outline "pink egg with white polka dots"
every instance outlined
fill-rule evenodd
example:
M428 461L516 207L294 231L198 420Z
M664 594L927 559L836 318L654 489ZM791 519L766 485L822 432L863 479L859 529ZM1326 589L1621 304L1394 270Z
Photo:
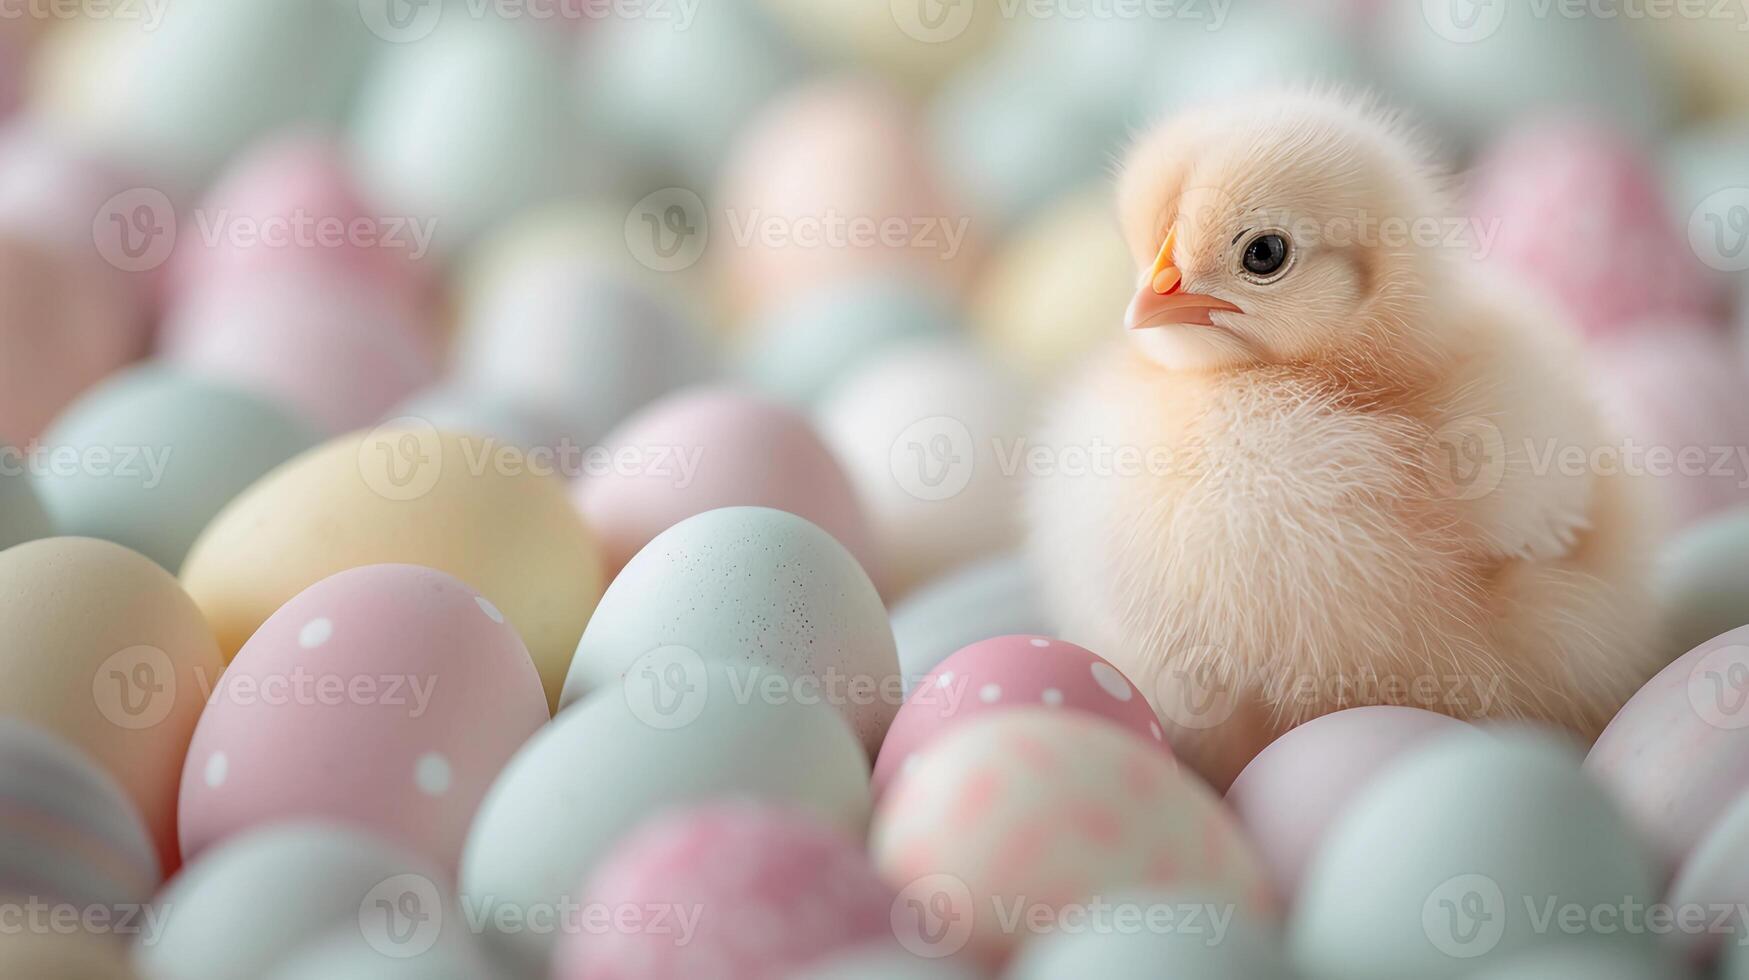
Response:
M1143 694L1111 663L1080 646L1057 639L1028 635L1012 635L986 639L963 648L945 659L914 688L898 712L879 753L871 785L877 800L893 780L915 764L916 756L932 740L966 720L988 712L1019 707L1044 707L1090 714L1128 730L1170 756L1170 751L1157 717Z
M806 813L749 801L729 801L676 812L650 821L622 841L586 884L575 923L563 927L554 976L559 980L763 980L783 976L837 952L891 937L890 917L894 894L878 875L858 843Z
M341 572L308 587L275 612L243 646L212 691L191 743L180 785L179 830L184 858L251 827L296 817L320 817L352 823L418 850L451 868L456 865L471 818L486 790L512 753L550 717L540 679L522 640L500 611L475 590L443 572L414 565L370 565Z

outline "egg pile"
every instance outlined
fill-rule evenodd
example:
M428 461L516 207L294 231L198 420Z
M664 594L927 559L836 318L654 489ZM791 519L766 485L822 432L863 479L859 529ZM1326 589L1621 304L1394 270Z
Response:
M1749 978L1749 225L1749 20L1721 6L1290 0L1154 4L905 0L325 0L72 3L0 10L0 977L51 980L1051 980L1066 978ZM1669 523L1655 578L1671 627L1667 663L1589 747L1562 733L1396 707L1352 707L1302 724L1263 748L1223 794L1174 756L1200 719L1057 630L1025 552L1021 490L1035 468L1034 411L1061 377L1117 334L1136 268L1110 204L1110 169L1135 131L1160 115L1247 90L1306 83L1371 88L1418 120L1460 182L1448 239L1508 288L1573 320L1633 473Z

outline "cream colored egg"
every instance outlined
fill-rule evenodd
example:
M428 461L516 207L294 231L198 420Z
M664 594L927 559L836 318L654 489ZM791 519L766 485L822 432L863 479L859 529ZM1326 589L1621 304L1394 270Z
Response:
M826 56L871 67L914 85L928 85L960 66L998 36L1008 7L1003 0L968 0L952 3L924 0L763 0L764 7L802 44Z
M175 808L183 759L206 695L223 667L219 652L198 608L170 574L140 554L111 543L85 538L47 538L0 551L0 709L72 741L115 777L141 812L165 868L177 867Z
M480 591L517 627L540 672L550 703L555 703L573 651L603 588L596 541L572 508L550 458L529 455L501 439L446 433L412 420L338 438L288 462L245 491L214 519L191 549L183 567L183 582L210 622L227 660L268 616L304 588L339 571L367 564L404 563L424 565L452 574Z
M1120 335L1124 311L1131 295L1137 273L1123 240L1105 188L1090 188L1064 199L1019 229L1007 245L993 256L974 287L971 322L983 341L997 357L1030 377L1043 378L1068 369L1091 348Z

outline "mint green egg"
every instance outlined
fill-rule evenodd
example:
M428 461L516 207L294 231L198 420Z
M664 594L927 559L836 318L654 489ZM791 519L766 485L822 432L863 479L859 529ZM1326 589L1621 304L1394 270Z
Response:
M42 439L44 453L36 483L45 507L60 534L102 538L140 551L174 574L195 538L222 507L268 471L317 442L317 433L307 423L248 393L151 363L114 376L79 398L51 426Z
M1711 517L1689 527L1666 544L1657 559L1655 585L1665 614L1670 656L1680 655L1719 635L1749 623L1749 508L1737 508Z
M20 543L53 535L52 524L41 503L32 478L30 461L22 452L12 447L0 445L0 551Z
M1291 975L1277 929L1241 914L1234 903L1186 892L1150 890L1103 896L1097 905L1087 904L1086 926L1045 934L1024 946L1004 980L1054 980L1083 977L1105 980L1154 980L1172 977L1194 977L1203 980L1287 980Z
M892 610L892 626L903 674L908 684L927 676L941 661L969 644L992 637L1010 635L1056 635L1056 629L1048 617L1031 569L1021 555L1009 554L970 563L924 585L906 597Z

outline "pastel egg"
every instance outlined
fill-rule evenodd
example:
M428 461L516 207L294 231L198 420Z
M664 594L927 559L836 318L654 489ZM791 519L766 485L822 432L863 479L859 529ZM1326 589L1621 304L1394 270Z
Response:
M1673 651L1689 651L1715 636L1749 624L1749 508L1737 507L1697 522L1664 544L1657 558L1656 587Z
M1291 976L1277 926L1234 911L1230 904L1188 892L1168 890L1139 890L1101 897L1101 904L1090 908L1088 925L1040 936L1023 947L1005 980L1042 980L1082 976L1127 980L1152 980L1163 977L1195 977L1201 980L1286 980Z
M890 349L831 390L814 411L820 433L845 468L872 526L878 565L890 590L899 594L954 567L1013 545L1017 541L1018 491L1024 473L1014 455L1026 423L1025 397L1015 381L968 345L945 340L917 342Z
M742 313L758 313L831 279L890 269L909 271L956 289L963 282L975 250L969 217L946 200L920 138L919 124L898 94L867 80L828 79L801 86L761 111L741 137L726 165L711 211L718 278L726 295Z
M162 866L173 870L178 864L175 830L176 791L186 751L207 691L223 665L202 613L169 573L143 556L115 544L84 538L47 538L0 551L0 635L8 638L0 657L0 712L42 727L76 745L119 782L144 819Z
M1271 874L1278 894L1290 900L1297 894L1304 870L1346 807L1385 769L1426 739L1463 727L1464 723L1430 711L1399 706L1368 706L1333 712L1297 726L1268 745L1239 775L1225 796Z
M744 797L803 808L856 839L865 832L869 809L866 755L847 726L827 704L801 698L740 696L739 679L721 666L659 651L628 674L625 687L601 692L565 710L517 753L489 792L471 831L461 870L462 893L493 898L497 911L487 924L486 937L526 969L538 970L551 954L557 936L514 927L514 923L578 898L576 890L627 832L663 810L725 797Z
M1428 0L1420 4L1385 4L1375 47L1386 82L1405 100L1417 106L1427 120L1460 139L1473 141L1518 120L1576 110L1600 115L1638 135L1651 135L1671 116L1671 95L1664 76L1652 70L1646 52L1635 42L1628 24L1621 18L1551 16L1534 8L1505 4L1478 11L1465 0Z
M1693 975L1670 957L1660 951L1607 940L1554 945L1529 951L1484 971L1465 975L1467 980L1682 980Z
M1640 149L1611 129L1582 121L1548 121L1511 130L1474 166L1468 207L1478 235L1489 235L1483 259L1516 275L1560 302L1588 335L1597 336L1625 330L1648 321L1706 321L1722 302L1713 276L1686 241L1686 226L1679 229L1670 219L1658 177ZM1576 240L1592 243L1587 249L1572 248Z
M1618 436L1609 445L1620 449L1619 460L1608 460L1634 477L1642 492L1658 509L1662 525L1677 530L1702 517L1749 501L1749 472L1735 447L1749 445L1749 407L1740 396L1748 373L1726 339L1700 326L1670 325L1669 329L1655 329L1642 336L1625 336L1594 343L1588 357L1595 390Z
M135 549L174 573L198 534L226 503L271 469L314 444L318 434L305 422L254 396L155 364L116 374L78 399L42 437L51 461L36 484L57 529L64 534L103 538Z
M962 963L919 955L908 950L889 939L885 942L868 944L858 949L828 957L791 975L787 980L977 980L978 974Z
M132 172L93 146L35 114L9 119L0 130L0 227L59 253L87 258L82 271L88 283L106 279L105 289L120 283L138 323L132 334L115 337L133 350L143 346L147 324L145 309L155 267L136 270L130 256L110 250L127 242L116 236L116 221L133 218L131 205L144 204L153 187L147 176ZM173 204L168 198L153 198L154 210ZM146 256L159 258L148 241ZM142 258L141 265L152 266L150 259Z
M362 187L385 213L419 217L436 223L435 255L450 254L493 222L521 208L565 191L574 181L578 121L571 102L562 37L550 34L527 18L455 16L438 18L435 27L414 43L395 44L384 50L365 78L352 119L349 142Z
M918 911L895 922L901 943L944 955L958 952L988 962L1000 961L1026 936L994 910L1019 908L1028 923L1040 912L1052 919L1066 907L1134 885L1182 886L1204 891L1268 917L1273 904L1261 867L1215 797L1195 777L1182 772L1155 746L1101 720L1042 707L992 713L945 733L880 803L870 841L876 864L900 891L901 907Z
M553 469L559 469L558 449L566 445L565 427L542 411L529 406L513 395L475 390L453 382L441 382L417 393L385 414L386 419L417 419L437 429L502 440L526 451L542 448L555 451Z
M183 566L182 580L209 622L227 660L274 611L315 582L352 567L389 563L424 565L451 574L482 593L520 633L541 676L550 703L555 703L572 653L601 591L601 565L593 538L569 504L560 479L539 473L516 447L414 425L386 427L333 440L284 464L233 500L197 539Z
M944 336L957 330L959 319L951 296L936 284L909 274L874 274L822 284L767 312L750 327L741 359L741 375L763 392L792 404L808 405L817 401L837 381L887 346L921 337Z
M5 808L0 823L0 894L33 895L80 909L103 907L121 913L148 900L163 878L156 851L137 810L115 778L64 739L23 721L0 717L0 800Z
M608 568L615 573L660 533L692 516L723 507L762 506L791 512L829 532L868 569L877 565L864 516L847 476L804 416L789 407L725 387L678 392L640 412L601 442L606 472L592 473L577 487L576 500L587 521L600 531Z
M1630 699L1595 742L1586 761L1586 770L1607 787L1669 872L1677 868L1734 800L1749 788L1749 709L1744 696L1749 688L1749 626L1711 638L1664 668Z
M670 391L705 379L715 359L701 329L668 300L599 262L581 257L556 256L525 260L500 272L490 289L472 297L457 342L457 381L473 389L506 395L559 422L575 445L590 446L637 410Z
M1348 34L1326 17L1279 4L1235 6L1222 21L1185 16L1171 25L1169 56L1153 60L1154 113L1159 117L1226 98L1322 85L1356 87L1370 82Z
M1743 907L1749 900L1749 793L1743 793L1725 810L1683 862L1670 887L1666 902L1677 910L1715 910L1707 919L1716 919L1716 910ZM1711 959L1723 947L1749 945L1749 932L1743 919L1735 918L1724 924L1726 930L1721 932L1716 921L1695 922L1692 911L1686 927L1676 931L1672 936L1692 961Z
M391 945L386 952L372 943L373 936L351 924L331 930L328 937L303 946L282 960L266 974L264 980L479 980L498 976L470 933L453 923L441 930L429 949L410 957L401 955L401 950ZM424 938L411 940L423 946Z
M1701 208L1705 203L1719 193L1736 187L1749 187L1749 122L1739 118L1695 127L1682 132L1662 146L1661 167L1664 178L1664 189L1671 216L1677 227L1692 233L1696 223L1703 224L1702 231L1715 235L1713 258L1731 259L1739 255L1728 208L1720 214L1723 224L1706 225L1711 208Z
M1305 873L1289 936L1290 950L1301 973L1310 978L1458 977L1491 968L1532 949L1592 936L1590 910L1638 902L1642 908L1656 899L1656 871L1634 835L1603 792L1580 772L1577 757L1565 743L1531 730L1503 729L1487 732L1467 728L1428 741L1381 773L1345 809ZM1574 933L1538 924L1544 909L1586 909L1585 925ZM1642 933L1637 942L1653 946L1658 940ZM1603 940L1637 941L1612 932Z
M134 956L142 972L155 980L238 980L260 977L302 948L344 928L361 935L388 958L425 961L440 932L458 928L460 913L442 872L429 862L359 830L323 822L294 819L235 838L195 860L159 894L155 909L163 923L155 935L134 945Z
M928 0L896 0L882 5L845 0L812 3L805 0L762 0L763 8L797 40L827 58L854 62L923 87L947 74L998 36L1003 24L1003 8L992 0L975 0L944 11L929 5Z
M0 444L0 460L6 464L0 467L0 551L26 541L49 536L54 532L35 487L22 452L12 447Z
M1049 379L1075 366L1087 353L1119 333L1127 297L1132 294L1137 273L1111 208L1108 189L1101 187L1071 194L1020 226L981 271L973 289L971 321L986 351L1026 378Z
M358 825L451 867L456 864L472 813L505 760L549 717L539 676L515 630L489 600L449 575L417 565L373 565L342 571L307 588L269 617L236 655L209 701L190 746L180 800L180 837L184 856L193 856L220 840L295 812Z
M586 907L695 910L697 917L690 932L681 925L612 930L598 936L580 932L566 935L557 954L554 976L560 980L601 980L632 975L649 980L687 979L705 972L722 980L756 980L784 976L835 951L892 935L889 922L894 895L871 866L858 841L804 813L748 802L726 802L685 810L650 821L619 842L591 876L583 892Z
M684 649L689 657L727 664L743 683L808 685L842 712L872 758L900 703L897 657L885 608L872 582L844 546L820 528L795 515L769 508L734 507L708 511L680 522L654 538L610 584L576 648L561 705L616 685L654 649Z
M932 672L945 658L966 646L987 637L1020 634L1054 635L1056 631L1046 616L1032 572L1020 555L1004 555L967 564L915 590L892 610L892 627L908 694L919 679Z
M128 961L125 948L108 935L95 935L82 929L71 932L59 932L50 930L10 931L0 935L0 972L7 976L40 980L136 980L136 973Z
M873 773L872 789L877 799L905 772L921 763L921 753L948 732L986 713L1037 706L1082 713L1113 723L1170 755L1161 726L1145 696L1114 666L1092 652L1070 643L1042 636L1006 635L976 642L956 652L918 681L896 716L884 742Z

